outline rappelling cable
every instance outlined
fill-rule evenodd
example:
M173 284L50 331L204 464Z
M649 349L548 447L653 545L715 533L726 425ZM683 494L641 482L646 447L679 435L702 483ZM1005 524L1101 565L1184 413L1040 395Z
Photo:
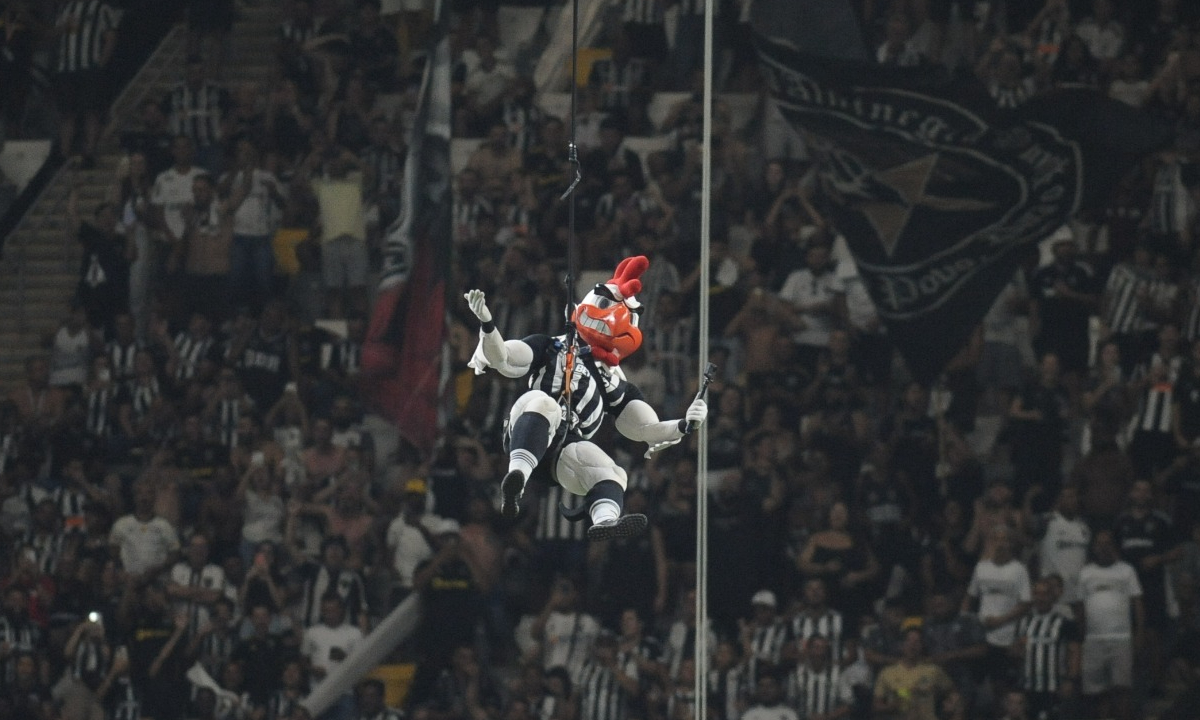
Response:
M711 168L713 89L712 85L713 73L714 0L707 0L705 4L704 23L704 65L702 146L702 184L700 230L700 270L698 316L699 369L705 375L708 369L710 320L709 315L711 205L712 184ZM694 718L707 718L707 687L709 651L708 644L708 557L708 440L707 423L698 427L697 474L697 547L696 551L695 680L694 690L696 701Z
M575 191L582 178L577 145L577 102L578 24L579 0L572 1L571 71L569 80L571 89L570 98L570 139L568 149L568 160L574 169L574 178L559 199L568 201L567 265L565 278L566 294L566 350L562 392L560 400L564 413L562 426L570 428L572 418L572 390L574 363L577 357L577 329L574 322L574 315L576 298L575 283L576 204Z

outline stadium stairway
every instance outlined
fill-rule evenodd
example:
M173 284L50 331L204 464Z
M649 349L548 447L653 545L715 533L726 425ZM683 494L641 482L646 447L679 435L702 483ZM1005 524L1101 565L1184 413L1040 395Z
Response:
M66 215L68 199L73 188L78 192L80 216L87 218L110 193L123 155L118 143L120 131L136 127L137 109L146 98L160 98L175 84L182 80L186 50L186 34L181 24L171 30L136 75L114 101L94 169L82 170L65 164L48 183L4 243L0 263L0 397L4 397L23 377L23 361L27 356L45 352L44 341L64 319L78 279L80 252L74 237L68 237ZM239 4L229 55L223 63L223 82L231 91L244 82L267 82L273 62L273 42L280 18L277 3Z

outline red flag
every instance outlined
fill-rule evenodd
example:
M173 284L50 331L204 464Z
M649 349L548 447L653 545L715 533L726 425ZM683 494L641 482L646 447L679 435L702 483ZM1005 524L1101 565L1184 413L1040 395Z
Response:
M451 246L450 141L450 54L447 36L447 15L440 1L435 11L436 17L405 169L400 218L389 231L385 246L383 274L362 354L366 401L373 409L395 422L402 437L427 454L433 450L439 430L438 412Z

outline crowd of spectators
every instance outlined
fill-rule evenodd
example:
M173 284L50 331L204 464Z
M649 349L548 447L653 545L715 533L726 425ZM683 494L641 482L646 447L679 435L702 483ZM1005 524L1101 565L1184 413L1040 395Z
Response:
M1200 29L1195 6L1179 0L856 2L878 61L975 72L1002 107L1060 86L1085 84L1177 125L1177 144L1133 170L1103 212L1078 216L1027 258L970 341L932 388L910 381L817 192L804 146L762 94L749 42L748 1L721 3L717 88L737 92L714 106L711 284L699 287L701 101L698 94L702 1L619 0L607 11L600 43L613 50L592 66L574 119L549 115L528 79L545 35L518 46L502 35L495 3L453 3L454 135L481 140L455 178L452 288L485 288L499 329L509 339L561 328L571 128L581 150L575 233L584 269L606 271L627 254L646 254L644 347L621 365L663 417L679 416L695 391L696 301L708 293L718 375L710 390L708 476L698 479L692 445L646 458L608 428L601 442L631 475L625 510L651 517L642 537L591 543L558 513L561 488L539 487L513 522L498 516L502 424L519 384L468 370L477 327L464 304L448 312L446 426L434 456L424 457L375 416L361 390L361 351L384 230L398 216L403 165L429 25L428 2L298 0L283 3L270 83L231 87L220 81L234 5L214 0L191 3L185 79L164 97L148 100L119 138L126 154L107 200L85 218L72 198L68 226L83 248L78 293L62 324L0 408L0 532L4 537L0 621L0 717L42 720L274 720L306 716L297 701L342 663L400 601L417 593L423 617L390 659L416 666L402 708L386 709L383 682L363 681L328 712L332 720L683 720L695 717L693 645L700 631L709 639L708 706L712 720L815 718L1033 718L1193 716L1200 663L1200 290L1195 239L1200 223ZM695 618L697 493L709 494L708 619ZM648 111L659 91L686 93L657 123ZM627 137L653 137L660 149L640 155ZM731 104L755 97L747 124Z

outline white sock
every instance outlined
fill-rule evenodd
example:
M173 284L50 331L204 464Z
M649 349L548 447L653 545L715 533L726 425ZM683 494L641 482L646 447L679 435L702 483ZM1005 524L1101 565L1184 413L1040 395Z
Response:
M610 499L601 499L592 503L589 509L591 519L593 524L597 524L618 519L620 515L620 509L616 502Z
M533 454L526 450L518 448L511 451L510 455L509 472L516 470L521 471L527 481L532 474L537 464L537 459Z

